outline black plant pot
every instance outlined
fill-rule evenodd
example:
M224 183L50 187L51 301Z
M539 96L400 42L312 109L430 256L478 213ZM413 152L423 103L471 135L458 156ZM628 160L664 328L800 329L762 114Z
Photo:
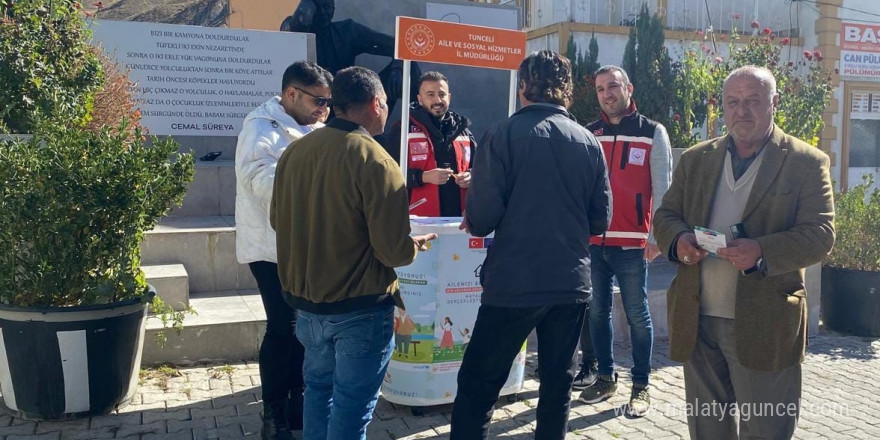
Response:
M833 330L858 336L875 337L880 336L880 272L874 272L845 269L827 266L823 266L822 275L821 315L824 323L827 327Z
M32 420L64 420L106 414L129 403L136 391L144 337L144 324L146 317L146 303L140 298L110 304L70 307L17 307L0 305L0 384L6 409L15 417ZM151 290L149 297L156 295Z

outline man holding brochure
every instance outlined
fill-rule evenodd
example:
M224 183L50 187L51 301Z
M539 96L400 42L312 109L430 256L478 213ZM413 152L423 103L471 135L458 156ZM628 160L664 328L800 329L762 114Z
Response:
M771 71L749 65L732 71L723 86L723 111L728 134L699 144L683 153L671 184L654 219L654 234L660 247L672 261L681 264L668 293L668 316L671 359L683 362L687 404L694 407L688 415L690 438L791 438L796 427L801 393L801 368L807 336L807 313L804 268L819 261L830 251L834 241L832 186L829 171L829 157L816 148L783 132L772 120L777 102L776 83ZM738 437L734 405L750 417L740 417ZM702 410L701 406L719 408L726 414Z

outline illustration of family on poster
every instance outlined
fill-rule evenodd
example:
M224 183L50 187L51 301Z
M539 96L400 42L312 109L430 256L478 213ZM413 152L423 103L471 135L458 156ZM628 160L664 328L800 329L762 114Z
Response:
M418 314L415 320L412 315L404 310L397 308L395 312L394 325L395 347L393 359L398 361L416 363L429 363L461 361L471 338L471 329L474 317L467 326L457 326L450 316L444 316L436 322L425 322L430 318L430 314ZM427 307L437 306L435 302Z
M382 387L382 395L392 403L415 406L421 406L451 403L456 393L458 371L473 334L474 325L480 305L482 289L479 278L480 269L492 240L472 237L458 229L460 218L411 218L413 234L438 233L438 238L431 242L430 250L420 253L414 264L396 269L402 297L406 310L396 309L394 323L395 348ZM525 358L525 349L511 366L511 371L501 395L514 393L521 389Z

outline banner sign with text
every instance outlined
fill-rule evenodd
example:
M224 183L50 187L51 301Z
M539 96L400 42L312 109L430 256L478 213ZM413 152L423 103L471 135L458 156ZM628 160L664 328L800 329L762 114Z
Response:
M525 56L526 44L526 32L518 31L399 16L397 20L395 47L395 55L397 59L510 70L517 70Z
M841 54L839 70L841 76L852 77L872 81L880 81L880 24L871 24L843 22L841 34Z
M237 136L246 115L271 97L280 94L283 72L293 61L309 59L314 61L314 43L312 34L227 29L153 23L95 20L93 24L94 38L108 54L130 69L130 78L137 83L136 98L141 101L142 123L153 135Z

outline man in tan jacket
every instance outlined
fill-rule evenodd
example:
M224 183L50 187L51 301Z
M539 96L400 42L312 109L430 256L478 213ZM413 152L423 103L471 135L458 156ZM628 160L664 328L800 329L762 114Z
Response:
M775 79L767 69L750 66L734 70L726 79L723 88L724 114L728 135L698 144L685 152L674 173L672 184L654 218L654 232L661 250L665 250L670 260L679 264L678 272L667 294L671 358L684 363L687 414L691 439L727 439L744 438L791 438L796 427L801 393L801 368L806 342L807 313L804 268L820 261L831 249L834 239L832 186L829 173L829 158L819 150L787 134L772 122L778 98ZM697 242L695 227L712 229L726 234L726 245L713 256ZM739 432L734 415L740 412Z
M353 67L338 71L331 88L336 119L291 144L278 161L270 214L271 224L276 231L279 275L288 303L298 310L296 336L305 347L303 374L305 382L303 439L366 439L366 432L393 349L393 307L403 308L395 268L413 263L417 252L437 234L410 237L407 190L396 163L371 136L382 132L388 115L385 93L377 75L368 69Z

